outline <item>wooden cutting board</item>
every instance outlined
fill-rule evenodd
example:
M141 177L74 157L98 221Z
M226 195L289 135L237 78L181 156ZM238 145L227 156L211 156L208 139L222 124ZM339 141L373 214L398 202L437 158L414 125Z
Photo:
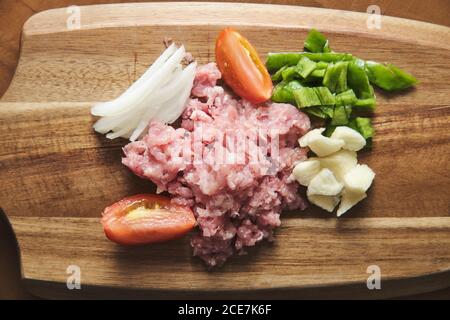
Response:
M246 4L196 3L151 3L81 7L81 30L68 30L66 23L70 15L64 8L38 13L26 22L23 31L20 62L10 88L0 101L1 175L0 205L5 211L18 240L24 283L32 293L45 297L169 297L232 297L236 298L321 297L386 297L430 291L450 286L450 73L450 29L442 26L382 16L380 29L367 29L367 14L300 7ZM231 24L247 36L263 56L270 51L300 50L307 32L312 26L326 33L335 51L346 51L368 60L389 61L414 74L421 81L417 88L400 94L385 94L377 91L378 104L374 119L376 134L373 151L361 155L361 161L370 165L378 175L367 199L340 219L317 210L285 214L273 244L262 244L245 256L232 258L224 267L209 273L200 260L192 257L187 238L165 244L132 248L119 247L105 239L98 219L104 207L127 195L154 191L152 184L136 177L120 163L123 140L110 141L93 132L89 109L93 102L112 99L120 94L150 65L163 49L163 38L169 37L185 46L201 62L214 61L214 42L219 30ZM82 290L67 290L67 268L71 265L80 266ZM381 290L368 290L366 284L371 264L381 268Z

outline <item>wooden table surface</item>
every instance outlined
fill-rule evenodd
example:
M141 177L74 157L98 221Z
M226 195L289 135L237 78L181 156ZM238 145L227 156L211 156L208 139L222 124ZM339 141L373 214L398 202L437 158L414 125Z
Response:
M0 0L0 96L4 93L14 73L19 53L20 35L23 24L29 16L37 12L51 8L62 7L74 4L82 5L98 3L111 3L120 1L102 1L90 0L72 1L62 0L52 1L22 0L18 1L8 0ZM352 0L280 0L273 1L256 0L246 2L253 2L291 4L358 11L365 12L368 5L376 4L380 7L383 14L430 22L450 26L448 15L450 11L450 0L437 0L421 1L411 0L407 1L383 0L364 0L360 1ZM0 218L0 267L0 298L26 298L30 297L22 288L20 282L20 270L16 245L8 224ZM441 291L408 298L450 299L450 288Z

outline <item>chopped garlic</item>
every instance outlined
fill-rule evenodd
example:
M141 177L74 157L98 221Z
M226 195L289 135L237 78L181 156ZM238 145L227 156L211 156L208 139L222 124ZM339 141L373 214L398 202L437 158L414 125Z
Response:
M337 216L339 217L367 196L366 192L371 185L376 174L366 165L361 165L357 163L357 156L356 152L365 146L366 140L356 131L347 127L337 127L330 138L323 136L324 128L320 128L312 130L298 140L301 147L308 147L318 156L309 158L309 159L298 164L293 170L291 177L292 181L295 178L300 184L307 187L307 196L309 201L323 209L332 212L340 201L341 203L337 211Z
M344 185L337 181L333 173L328 169L324 168L311 180L307 190L307 195L320 195L335 196L339 194L342 190Z
M312 159L317 159L320 163L322 168L326 168L331 170L335 176L338 181L342 182L346 173L347 173L353 168L357 165L357 156L356 152L352 151L344 150L340 150L328 156L319 158L309 158Z
M353 192L349 190L345 189L342 194L341 201L341 202L337 211L337 216L339 217L359 202L365 198L366 198L367 194L365 193Z
M375 174L368 166L364 164L362 165L358 164L352 169L344 176L344 181L345 187L349 189L354 192L364 193L369 189L375 176Z
M315 136L320 135L325 131L325 128L319 128L311 130L303 136L298 140L300 146L303 147L307 147L311 138Z
M302 137L298 141L301 147L309 147L317 156L321 157L326 156L335 152L341 149L344 145L344 141L340 139L334 139L327 137L323 136L322 133L326 128L320 128L318 129L314 129L312 130Z
M353 129L345 126L340 126L336 128L331 136L332 139L339 139L344 141L343 149L354 151L358 151L362 149L366 145L366 141L364 137L360 133Z
M318 160L307 160L301 162L297 164L293 170L293 175L298 182L299 183L304 186L308 186L312 178L318 174L321 168L320 163Z
M344 141L339 139L334 139L326 137L322 135L315 135L309 139L308 144L309 147L317 156L322 157L329 155L341 149L344 145Z
M308 200L312 203L321 208L331 213L339 202L339 197L337 196L314 195L313 195L308 195Z

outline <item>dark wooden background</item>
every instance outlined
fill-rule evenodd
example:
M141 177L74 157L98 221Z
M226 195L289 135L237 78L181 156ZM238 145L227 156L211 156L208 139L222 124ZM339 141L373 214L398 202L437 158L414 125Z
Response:
M5 92L13 76L16 67L20 49L20 35L23 24L33 14L47 9L67 6L124 2L138 2L140 1L81 0L0 0L0 96ZM247 0L244 2L270 3L309 6L365 12L369 5L378 5L381 9L381 13L386 15L418 20L450 26L449 14L450 10L450 0L407 0L403 1L393 0L264 0ZM17 248L11 231L7 223L0 216L0 299L32 298L22 288L20 282L20 271ZM407 298L424 299L450 299L450 289L440 291ZM243 1L228 0L228 2L241 2Z

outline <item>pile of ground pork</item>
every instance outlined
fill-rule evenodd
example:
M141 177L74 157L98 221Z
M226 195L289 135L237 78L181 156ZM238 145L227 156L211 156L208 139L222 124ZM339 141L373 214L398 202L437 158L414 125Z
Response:
M192 207L200 230L191 240L194 254L202 259L211 267L222 265L233 253L244 254L246 249L265 239L272 240L274 228L280 225L280 214L283 209L305 209L306 201L298 194L298 183L289 180L293 166L306 158L306 150L298 147L297 140L310 129L309 118L292 105L272 103L262 106L255 106L246 101L236 99L215 83L222 76L213 62L198 68L191 95L182 118L181 127L177 129L157 122L151 122L147 135L139 141L130 143L124 147L123 163L139 176L154 182L160 192L166 191L173 196L172 202ZM273 150L268 145L277 147L276 157Z

